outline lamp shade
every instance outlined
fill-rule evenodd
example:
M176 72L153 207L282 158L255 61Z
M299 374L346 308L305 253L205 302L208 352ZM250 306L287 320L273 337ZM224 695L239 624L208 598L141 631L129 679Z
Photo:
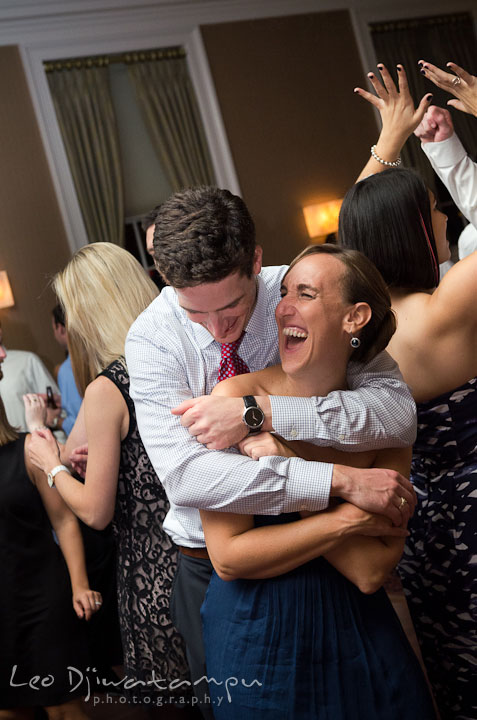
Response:
M6 308L14 306L14 300L11 288L6 271L0 271L0 308Z
M338 227L338 221L340 208L342 203L342 199L306 206L303 209L306 225L309 236L313 238L324 236L337 231Z

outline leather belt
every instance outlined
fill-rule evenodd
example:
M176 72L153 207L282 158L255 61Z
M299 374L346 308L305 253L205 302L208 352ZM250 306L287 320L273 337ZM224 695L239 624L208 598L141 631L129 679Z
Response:
M206 548L195 548L182 546L178 546L179 551L184 555L195 558L204 559L210 559L208 552Z

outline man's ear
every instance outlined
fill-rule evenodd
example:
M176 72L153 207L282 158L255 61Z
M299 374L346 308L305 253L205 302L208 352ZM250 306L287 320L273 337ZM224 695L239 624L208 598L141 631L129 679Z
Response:
M255 248L254 255L253 274L258 275L262 268L262 262L263 250L261 246L257 245Z
M372 311L368 303L360 302L350 307L345 316L344 321L344 330L348 333L353 335L358 333L371 319L372 315Z

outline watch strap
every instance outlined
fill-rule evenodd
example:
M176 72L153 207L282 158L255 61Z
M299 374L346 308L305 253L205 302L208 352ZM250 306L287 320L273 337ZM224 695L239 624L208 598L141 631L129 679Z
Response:
M48 484L50 488L54 487L54 479L57 474L61 471L65 471L69 473L69 470L65 465L61 464L56 466L47 474L47 476Z
M254 396L243 396L244 406L244 412L242 417L243 421L249 429L249 434L255 434L261 432L262 426L264 422L265 417L263 412L256 400ZM250 425L246 418L247 412L250 408L256 409L261 415L261 420L260 424L256 428Z

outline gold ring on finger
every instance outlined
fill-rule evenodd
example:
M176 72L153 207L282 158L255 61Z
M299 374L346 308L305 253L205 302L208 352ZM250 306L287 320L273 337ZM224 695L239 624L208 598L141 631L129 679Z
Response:
M408 504L408 501L403 497L401 497L400 501L399 510L401 510L405 507L404 506Z

